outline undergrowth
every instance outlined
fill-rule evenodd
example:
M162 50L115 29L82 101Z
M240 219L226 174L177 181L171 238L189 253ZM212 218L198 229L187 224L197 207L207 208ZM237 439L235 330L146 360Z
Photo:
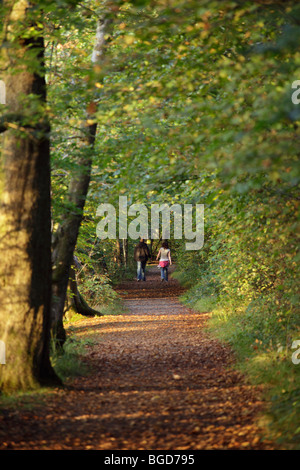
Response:
M68 379L73 377L85 375L89 372L89 368L83 359L86 352L86 346L94 344L92 340L88 338L86 339L79 339L74 335L70 335L62 347L57 347L54 342L52 342L51 353L51 363L58 377L64 382Z
M199 299L195 294L195 288L182 295L181 301L200 312L212 312L207 328L210 333L224 343L228 344L234 353L236 361L235 366L242 373L251 384L263 386L263 395L266 405L265 413L261 420L262 429L266 437L277 443L278 448L300 450L300 340L300 331L296 328L287 335L283 327L281 335L277 325L278 321L278 314L268 315L268 321L264 324L262 315L255 315L254 311L245 307L235 311L231 310L228 305L221 307L217 302L206 297Z

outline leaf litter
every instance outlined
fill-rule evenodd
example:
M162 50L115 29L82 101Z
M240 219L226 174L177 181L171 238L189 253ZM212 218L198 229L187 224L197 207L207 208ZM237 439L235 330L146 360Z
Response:
M0 407L0 449L31 450L187 450L269 450L274 449L273 444L264 438L258 422L264 407L261 388L249 384L241 374L234 370L234 357L229 348L210 336L205 328L209 315L195 312L180 303L178 297L184 290L172 279L167 283L161 283L157 270L148 269L147 282L125 281L116 289L123 298L126 309L124 315L109 315L102 317L84 318L72 326L72 331L79 335L91 335L95 341L88 345L83 360L90 365L90 374L73 379L62 388L46 391L44 396L37 401L34 397L29 407L20 401L19 406Z

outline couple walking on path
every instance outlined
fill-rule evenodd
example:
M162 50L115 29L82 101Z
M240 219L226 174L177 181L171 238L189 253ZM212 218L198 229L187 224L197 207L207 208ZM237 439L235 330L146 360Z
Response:
M150 257L150 252L148 247L143 238L141 238L139 244L135 248L134 254L134 258L137 263L137 281L142 281L140 280L146 281L146 274L145 270L147 261ZM168 281L168 267L172 264L171 257L171 253L167 242L163 242L161 247L157 255L156 260L159 260L159 266L161 270L161 281Z

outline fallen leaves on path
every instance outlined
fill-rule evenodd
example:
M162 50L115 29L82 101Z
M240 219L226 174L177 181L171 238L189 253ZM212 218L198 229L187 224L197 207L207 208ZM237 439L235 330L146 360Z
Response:
M265 449L273 449L272 444L261 438L257 420L263 408L259 389L247 384L241 375L232 369L233 358L229 349L210 337L204 330L208 315L195 313L178 302L179 285L174 281L162 286L159 280L159 273L150 270L146 283L125 282L117 289L122 293L128 312L123 315L84 319L73 326L77 336L93 335L96 344L88 347L84 360L92 367L92 373L85 377L79 377L62 389L48 391L39 404L35 401L26 405L0 411L0 449L65 449L130 450Z

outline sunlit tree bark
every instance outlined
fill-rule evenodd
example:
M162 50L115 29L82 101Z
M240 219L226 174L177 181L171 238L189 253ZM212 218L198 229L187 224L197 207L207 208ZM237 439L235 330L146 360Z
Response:
M25 1L9 1L4 4L7 8L5 48L1 58L1 68L5 70L3 77L6 87L7 114L2 118L3 143L0 172L0 339L5 343L6 353L6 364L0 367L0 386L3 391L30 389L40 384L60 383L50 364L49 347L51 286L50 172L49 127L45 112L46 91L43 62L44 45L42 34L34 22L32 5Z

